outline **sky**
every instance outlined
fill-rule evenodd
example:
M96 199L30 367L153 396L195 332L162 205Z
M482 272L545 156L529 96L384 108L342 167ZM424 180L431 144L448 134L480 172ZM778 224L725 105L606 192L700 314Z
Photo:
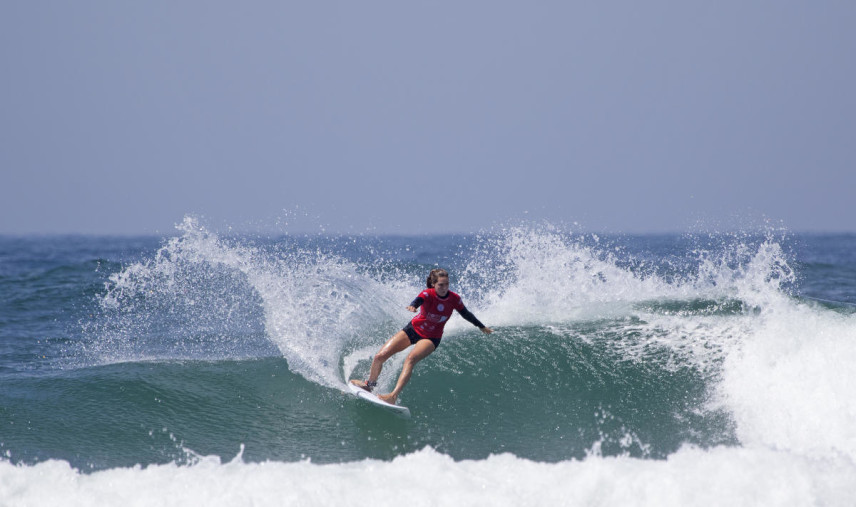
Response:
M683 232L691 229L752 227L768 222L798 232L856 232L856 3L849 1L695 1L515 2L493 1L433 2L141 1L0 2L0 234L164 234L191 214L213 228L239 231L416 234L478 232L518 220L578 225L586 230L623 233Z

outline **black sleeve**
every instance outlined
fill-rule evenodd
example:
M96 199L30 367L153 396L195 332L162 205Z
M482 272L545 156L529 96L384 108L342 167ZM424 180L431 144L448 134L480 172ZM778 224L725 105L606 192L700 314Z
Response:
M465 307L464 307L457 311L464 319L471 323L479 328L487 327L477 319L474 314L473 314Z
M424 302L424 298L420 297L417 296L410 304L409 306L414 306L412 307L419 308Z

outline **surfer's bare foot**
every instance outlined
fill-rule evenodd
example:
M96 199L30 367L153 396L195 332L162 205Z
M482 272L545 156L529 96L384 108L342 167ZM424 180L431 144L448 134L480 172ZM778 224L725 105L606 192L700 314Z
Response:
M354 379L349 382L352 384L367 391L367 392L371 392L372 390L373 384L376 385L376 383L373 383L361 380L355 379Z
M397 401L397 396L391 393L389 394L378 395L378 398L385 402L390 404L395 405Z

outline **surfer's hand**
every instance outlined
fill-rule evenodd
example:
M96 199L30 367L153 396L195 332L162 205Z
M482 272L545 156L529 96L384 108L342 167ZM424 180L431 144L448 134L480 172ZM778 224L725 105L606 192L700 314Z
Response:
M405 307L411 312L415 312L414 313L417 311L416 307L412 306Z
M480 328L480 330L485 334L490 334L494 331L493 330L487 327Z

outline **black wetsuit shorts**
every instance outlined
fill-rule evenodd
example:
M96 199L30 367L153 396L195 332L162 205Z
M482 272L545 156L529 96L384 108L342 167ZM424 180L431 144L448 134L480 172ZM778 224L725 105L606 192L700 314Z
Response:
M407 335L409 339L411 344L416 344L419 340L426 339L431 341L434 345L436 350L439 346L442 338L428 338L420 336L415 330L412 325L412 322L408 322L408 324L402 329Z

